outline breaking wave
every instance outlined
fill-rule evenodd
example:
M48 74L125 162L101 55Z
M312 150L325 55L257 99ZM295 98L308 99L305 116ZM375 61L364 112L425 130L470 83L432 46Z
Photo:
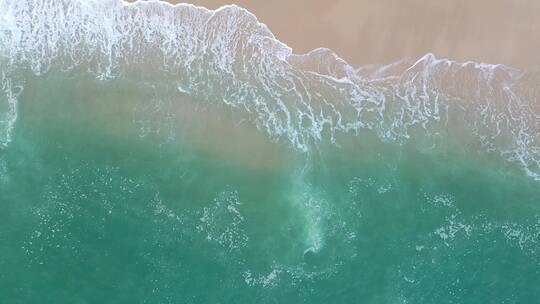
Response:
M365 130L375 132L381 140L402 143L410 140L427 138L433 145L448 138L470 142L480 150L498 154L510 161L518 164L533 178L540 180L540 70L534 69L523 71L506 66L471 62L461 63L428 54L417 60L403 60L387 65L372 65L355 68L328 49L317 49L305 54L293 54L291 48L276 39L269 29L248 11L236 6L225 6L214 11L187 4L172 5L161 1L127 3L119 0L0 0L0 146L7 147L17 118L17 97L24 88L24 70L36 76L45 75L52 69L66 72L83 71L105 81L137 73L158 73L168 78L178 94L187 95L202 102L224 105L245 116L253 125L276 141L285 141L296 150L309 151L323 142L339 144L339 136L354 135L361 141L360 131Z

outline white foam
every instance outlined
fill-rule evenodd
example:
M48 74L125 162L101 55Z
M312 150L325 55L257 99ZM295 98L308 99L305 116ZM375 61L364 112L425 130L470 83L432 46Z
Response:
M17 109L18 105L18 97L24 88L20 85L14 84L12 79L8 77L3 70L0 74L0 109L3 109L0 113L0 148L5 148L11 141L13 128L17 119L18 113Z
M29 68L37 75L45 74L53 66L59 70L85 70L101 79L111 79L137 71L148 69L169 75L179 93L210 102L219 102L245 113L253 124L272 138L286 141L297 150L307 151L324 140L335 141L338 133L358 134L361 129L374 130L382 140L402 142L414 137L437 137L446 130L459 129L463 137L471 138L486 151L499 153L503 157L518 164L532 177L540 180L540 115L538 106L533 105L540 98L534 76L523 81L520 71L505 66L470 62L460 63L428 54L406 68L404 61L386 68L381 66L374 72L365 74L366 69L354 69L330 50L318 49L305 55L293 55L290 48L276 39L266 26L246 10L233 5L214 10L186 4L172 5L162 1L140 1L129 3L119 0L95 1L73 0L0 0L0 56L10 66Z

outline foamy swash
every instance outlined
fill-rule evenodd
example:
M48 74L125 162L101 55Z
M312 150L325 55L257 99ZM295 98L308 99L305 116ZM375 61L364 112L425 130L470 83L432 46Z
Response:
M0 0L0 145L7 147L17 116L17 97L24 88L24 80L21 71L30 70L35 76L44 75L51 69L66 71L83 70L105 81L127 76L138 68L168 77L177 89L176 94L185 94L197 100L228 106L243 114L259 129L274 139L289 142L293 148L306 152L323 142L334 142L340 134L357 134L362 130L372 130L384 141L405 142L411 138L428 138L435 143L449 135L466 137L485 151L494 152L519 165L533 178L540 180L540 72L536 70L522 71L505 66L474 63L460 63L427 55L416 61L403 60L386 66L368 66L355 69L328 49L318 49L303 55L293 54L289 47L276 39L266 26L258 21L254 15L236 6L226 6L214 11L186 4L171 5L160 1L128 3L118 0L94 1L88 0Z

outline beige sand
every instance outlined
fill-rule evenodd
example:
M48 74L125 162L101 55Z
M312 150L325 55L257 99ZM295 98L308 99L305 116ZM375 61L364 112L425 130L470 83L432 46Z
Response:
M314 48L324 46L332 49L354 65L391 62L406 56L419 57L428 52L432 52L439 57L452 58L461 61L471 60L492 63L502 63L521 68L540 63L540 1L535 0L396 0L236 0L191 0L192 3L215 9L221 5L234 3L246 8L256 14L262 22L266 23L279 39L287 43L297 52L305 52ZM168 0L172 2L183 2L176 0Z

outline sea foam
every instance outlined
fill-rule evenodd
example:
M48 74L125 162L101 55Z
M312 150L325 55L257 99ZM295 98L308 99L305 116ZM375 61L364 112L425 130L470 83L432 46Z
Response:
M389 65L354 68L329 49L318 49L306 54L293 54L290 47L276 39L270 30L248 11L235 5L212 10L188 4L173 5L160 1L141 1L130 3L118 0L96 1L72 0L0 0L0 66L2 73L0 144L7 147L17 116L16 96L21 92L24 81L16 77L21 70L30 70L35 76L46 75L50 69L65 71L83 71L105 81L112 81L119 77L128 77L136 71L159 73L168 78L178 91L202 102L222 105L244 114L254 126L275 140L287 142L292 148L306 152L324 142L336 143L341 135L358 135L363 129L375 132L381 140L402 143L414 138L425 138L438 142L449 136L475 143L482 150L497 154L521 166L531 177L540 181L540 109L538 105L540 78L538 70L521 71L507 66L471 62L461 63L428 54L416 61L405 59Z

